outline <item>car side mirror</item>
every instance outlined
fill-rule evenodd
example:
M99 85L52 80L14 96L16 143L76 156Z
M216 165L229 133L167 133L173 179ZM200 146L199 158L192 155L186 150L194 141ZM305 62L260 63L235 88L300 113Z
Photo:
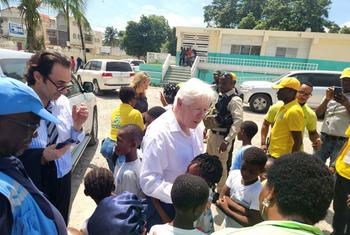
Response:
M91 93L89 92L93 92L94 88L94 86L92 82L84 82L82 86L83 86L83 87L84 92Z

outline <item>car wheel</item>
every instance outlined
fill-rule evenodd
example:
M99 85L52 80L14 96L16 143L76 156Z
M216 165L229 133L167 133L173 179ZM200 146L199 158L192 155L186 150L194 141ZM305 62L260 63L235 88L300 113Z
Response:
M266 113L271 105L271 99L268 95L264 94L257 94L253 95L249 102L251 111L258 113Z
M91 138L88 144L88 146L92 146L96 144L98 141L98 128L97 113L97 109L95 108L93 112L93 116L91 132L90 134Z
M99 87L97 80L93 80L94 88L94 94L97 95L101 95L102 93L101 89Z

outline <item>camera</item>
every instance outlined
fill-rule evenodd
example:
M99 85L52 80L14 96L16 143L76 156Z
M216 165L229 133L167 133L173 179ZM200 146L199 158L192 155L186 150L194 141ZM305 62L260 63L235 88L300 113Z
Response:
M342 87L334 87L334 95L335 97L342 96L343 92L343 91Z

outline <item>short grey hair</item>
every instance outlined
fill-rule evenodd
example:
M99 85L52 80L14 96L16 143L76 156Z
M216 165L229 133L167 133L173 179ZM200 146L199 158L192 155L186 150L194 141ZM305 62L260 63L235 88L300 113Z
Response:
M181 84L180 83L180 88L175 98L174 105L175 106L177 106L178 99L181 99L184 104L189 105L193 103L196 98L205 98L208 100L208 104L211 104L215 99L217 95L216 93L209 84L197 78L192 78L187 81Z

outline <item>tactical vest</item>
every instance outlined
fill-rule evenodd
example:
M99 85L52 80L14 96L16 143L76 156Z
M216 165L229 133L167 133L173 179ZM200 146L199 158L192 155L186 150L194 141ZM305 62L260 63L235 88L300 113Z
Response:
M44 234L54 235L58 234L56 226L53 220L46 217L34 199L31 195L25 188L12 178L5 174L0 171L0 193L4 195L8 200L10 204L13 217L12 233L13 235L20 234L33 234L37 235Z
M225 128L229 129L231 126L233 122L233 119L231 113L228 109L228 105L234 96L238 96L235 94L233 94L229 96L223 95L224 96L219 96L218 102L215 104L216 114L215 118L218 123L220 128Z

